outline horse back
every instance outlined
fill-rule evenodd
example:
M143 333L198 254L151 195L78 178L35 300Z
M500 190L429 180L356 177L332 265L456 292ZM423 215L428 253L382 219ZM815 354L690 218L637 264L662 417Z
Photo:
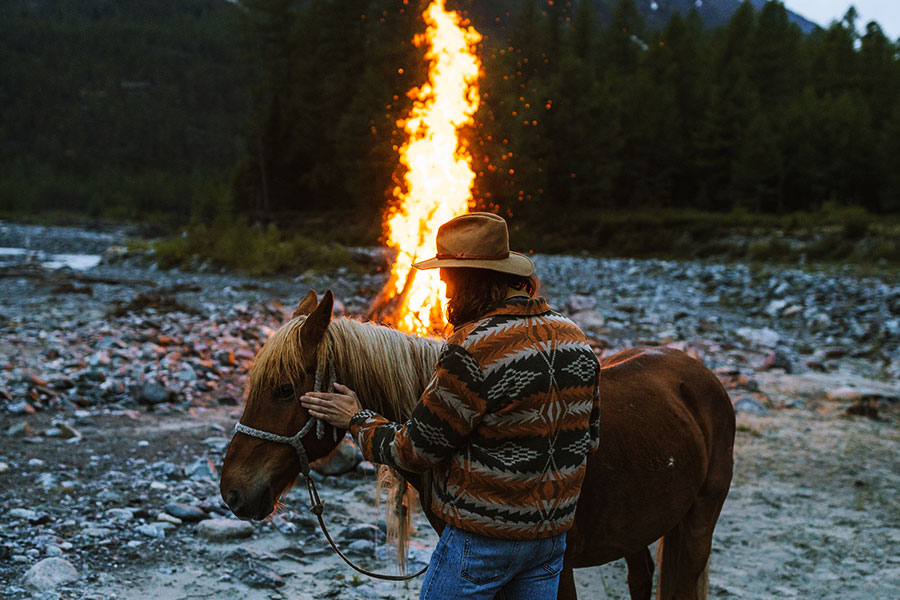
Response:
M601 364L600 391L601 404L600 449L590 458L576 515L576 522L568 537L567 564L574 567L611 561L647 546L675 526L699 495L728 489L731 480L732 452L735 425L733 408L726 392L716 376L700 362L677 350L659 347L631 349L612 356Z

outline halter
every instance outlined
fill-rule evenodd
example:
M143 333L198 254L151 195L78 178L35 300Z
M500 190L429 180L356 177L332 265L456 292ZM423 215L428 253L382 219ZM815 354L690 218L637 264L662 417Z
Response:
M309 460L301 441L312 429L315 424L316 430L316 437L320 440L324 438L325 430L325 423L319 419L311 417L301 429L293 436L283 436L250 427L239 422L235 425L234 432L243 434L260 439L289 445L295 449L299 460L302 474L308 479L309 469ZM336 380L335 368L332 361L324 361L317 369L314 387L314 391L318 392L331 391ZM338 429L332 428L333 441L338 442L339 438ZM323 384L323 378L327 370L328 375L327 383Z
M427 566L416 573L409 575L390 575L371 572L356 565L339 549L331 537L323 519L324 504L319 496L314 480L309 474L310 469L308 456L301 440L316 426L316 439L323 440L325 432L325 422L312 416L294 436L283 436L250 427L239 422L235 425L234 432L263 440L290 445L296 451L305 480L311 506L310 510L315 514L321 529L333 550L351 567L360 573L373 578L392 581L404 581L412 579L425 573ZM336 378L335 368L332 361L326 360L317 365L314 392L332 391ZM334 441L339 442L338 428L332 428ZM327 371L327 384L323 382Z

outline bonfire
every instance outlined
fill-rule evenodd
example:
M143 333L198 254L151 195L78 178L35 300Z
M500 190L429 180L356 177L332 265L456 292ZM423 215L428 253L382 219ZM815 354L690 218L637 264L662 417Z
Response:
M460 137L460 129L475 122L473 117L479 106L479 92L477 84L481 64L474 50L481 39L480 34L456 13L445 9L444 0L434 0L424 13L426 31L414 39L417 45L427 45L428 81L408 92L414 103L407 117L397 123L408 137L399 150L399 163L402 170L402 183L393 190L394 201L385 215L385 237L387 244L398 252L387 283L373 303L368 316L391 325L405 332L426 335L438 335L446 326L443 311L444 287L437 270L421 271L411 268L414 262L434 255L436 231L441 224L474 208L473 189L475 174L472 168L472 159Z

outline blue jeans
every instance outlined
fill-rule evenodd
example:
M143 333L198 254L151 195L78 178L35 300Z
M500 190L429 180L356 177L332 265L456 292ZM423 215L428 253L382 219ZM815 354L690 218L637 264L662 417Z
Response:
M447 525L443 531L425 575L420 594L420 600L490 600L495 597L510 600L555 600L565 549L565 534L537 540L505 540L482 536Z

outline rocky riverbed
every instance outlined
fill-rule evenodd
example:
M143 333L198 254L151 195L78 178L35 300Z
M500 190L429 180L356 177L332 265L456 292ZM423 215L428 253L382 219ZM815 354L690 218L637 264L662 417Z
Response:
M377 583L356 575L328 550L298 490L288 494L285 509L263 524L233 520L218 498L217 473L240 405L248 363L267 336L289 316L292 306L310 289L333 289L345 315L362 314L384 281L376 251L354 250L359 262L329 273L259 280L234 274L164 272L154 268L151 257L122 252L128 231L95 232L0 223L0 248L8 248L0 268L0 598L282 598L415 598L419 584ZM900 540L900 382L900 276L861 276L845 269L795 269L755 265L535 256L545 296L587 330L599 356L642 343L679 346L713 368L728 387L738 413L735 480L714 539L711 585L713 597L892 598L900 587L900 561L893 549ZM372 469L348 446L339 463L322 466L321 484L329 524L353 555L369 567L392 569L391 550L381 542ZM584 598L626 598L623 563L576 571L576 580ZM426 562L436 538L420 516L410 555L411 568ZM98 256L104 260L68 263L88 269L58 269L62 255Z

